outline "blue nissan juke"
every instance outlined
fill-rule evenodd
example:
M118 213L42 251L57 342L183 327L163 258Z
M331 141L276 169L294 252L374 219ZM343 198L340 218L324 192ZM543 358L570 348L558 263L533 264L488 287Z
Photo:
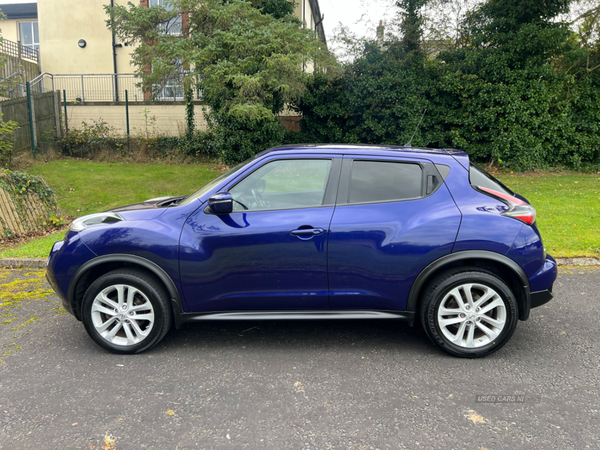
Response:
M396 319L411 322L420 321L432 341L450 354L463 357L478 357L490 354L508 342L519 320L527 320L531 309L550 301L557 272L555 260L546 253L535 222L536 212L529 202L471 163L463 151L385 146L323 145L282 146L264 152L233 168L188 197L159 198L75 219L64 240L54 244L47 262L47 278L69 312L82 322L91 338L102 347L115 353L138 353L157 345L173 325L179 329L184 323L216 320L317 319Z

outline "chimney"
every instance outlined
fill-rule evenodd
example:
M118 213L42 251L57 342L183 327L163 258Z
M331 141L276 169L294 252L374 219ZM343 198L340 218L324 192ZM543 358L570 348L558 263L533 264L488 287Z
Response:
M382 21L381 19L378 27L377 28L377 40L378 44L380 47L381 48L383 47L384 39L384 27Z

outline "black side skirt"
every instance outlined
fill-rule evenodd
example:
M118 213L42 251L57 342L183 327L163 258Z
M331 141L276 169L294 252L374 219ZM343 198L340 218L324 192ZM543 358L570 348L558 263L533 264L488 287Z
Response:
M381 311L349 310L339 311L326 310L322 311L241 311L219 312L184 313L179 316L182 323L204 321L231 320L321 320L344 319L393 319L407 321L413 323L415 319L415 313L411 311Z

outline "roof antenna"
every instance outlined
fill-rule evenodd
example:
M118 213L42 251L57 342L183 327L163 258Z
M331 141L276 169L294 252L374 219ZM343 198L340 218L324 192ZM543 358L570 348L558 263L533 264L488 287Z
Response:
M423 112L422 116L409 142L404 145L404 147L412 147L412 142L415 135L420 126L425 114L427 110L425 109Z

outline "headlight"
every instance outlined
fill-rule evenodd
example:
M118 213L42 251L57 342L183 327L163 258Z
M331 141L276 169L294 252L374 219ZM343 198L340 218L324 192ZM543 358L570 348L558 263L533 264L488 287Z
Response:
M111 223L125 220L120 214L116 213L107 212L103 212L84 216L73 221L70 229L77 232L86 229L87 227L104 223Z

